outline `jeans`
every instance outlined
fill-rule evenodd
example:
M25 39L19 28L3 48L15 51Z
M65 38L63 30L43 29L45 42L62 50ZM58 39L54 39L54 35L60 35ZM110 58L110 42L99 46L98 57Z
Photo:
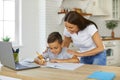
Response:
M104 51L97 54L93 56L81 57L80 63L89 64L102 65L106 65L106 50L104 50Z

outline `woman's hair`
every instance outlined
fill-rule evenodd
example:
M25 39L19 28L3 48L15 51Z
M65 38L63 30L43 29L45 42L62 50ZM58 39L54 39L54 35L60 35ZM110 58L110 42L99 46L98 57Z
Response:
M51 32L53 33L49 34L47 41L47 43L52 43L56 41L57 41L61 44L62 44L62 40L63 42L61 34L58 32Z
M65 15L64 21L67 22L71 23L72 24L77 25L80 30L84 30L88 25L94 24L96 27L97 28L98 28L96 24L93 22L85 18L81 15L79 15L81 14L75 11L71 11L69 12Z

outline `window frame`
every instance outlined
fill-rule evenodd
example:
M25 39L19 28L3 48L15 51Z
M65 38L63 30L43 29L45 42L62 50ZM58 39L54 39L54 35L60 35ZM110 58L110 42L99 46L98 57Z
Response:
M15 35L15 41L11 41L12 42L13 46L21 46L22 45L21 30L22 30L22 27L21 27L22 21L21 20L22 20L22 5L21 5L22 4L22 0L15 0L15 34L14 35ZM7 0L7 1L10 1L10 0ZM5 1L5 0L2 0ZM4 4L3 7L4 7ZM3 20L4 21L4 19ZM4 26L3 27L4 27ZM4 33L3 33L4 34ZM4 36L4 35L3 36Z
M15 42L12 42L13 46L21 46L22 44L22 30L21 32L22 28L22 20L21 22L22 18L22 0L15 0Z

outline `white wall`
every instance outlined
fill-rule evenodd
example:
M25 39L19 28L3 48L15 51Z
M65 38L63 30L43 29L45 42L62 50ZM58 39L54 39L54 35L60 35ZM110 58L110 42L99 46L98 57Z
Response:
M39 27L38 22L39 24L38 20L39 22L38 9L38 1L40 0L22 0L22 41L23 45L24 46L20 47L20 58L22 59L28 57L33 57L37 56L35 52L38 50L39 46L39 37L38 39L39 35L39 29L38 25Z

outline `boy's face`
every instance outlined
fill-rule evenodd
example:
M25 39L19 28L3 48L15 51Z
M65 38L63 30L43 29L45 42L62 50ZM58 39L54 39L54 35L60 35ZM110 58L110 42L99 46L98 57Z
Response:
M56 40L56 41L52 43L48 43L50 49L53 54L59 54L61 52L62 48L62 44L58 43L58 40Z

